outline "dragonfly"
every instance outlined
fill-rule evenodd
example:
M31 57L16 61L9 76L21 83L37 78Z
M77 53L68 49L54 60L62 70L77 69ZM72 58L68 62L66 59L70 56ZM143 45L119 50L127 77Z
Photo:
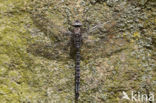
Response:
M116 33L120 31L115 31L115 29L118 25L118 21L121 15L124 14L124 10L125 4L119 4L115 6L113 11L114 11L111 15L107 16L102 15L102 17L107 20L99 20L93 22L93 23L88 19L91 19L87 16L87 12L92 12L88 8L83 14L83 19L80 23L80 20L74 20L74 16L70 15L63 16L66 18L64 18L67 24L64 25L64 26L59 23L63 21L59 21L58 19L57 23L52 20L51 18L55 18L58 14L54 15L52 11L58 12L60 11L56 8L61 4L60 2L48 12L51 14L50 17L46 17L48 16L46 11L48 7L49 9L52 2L49 2L45 4L47 5L42 5L47 7L40 11L40 9L39 8L35 8L32 12L31 19L32 17L33 22L38 29L46 36L51 39L51 43L49 44L43 44L35 49L37 44L35 44L31 46L31 51L29 51L35 55L38 55L50 59L60 60L65 61L69 59L67 57L71 58L75 60L75 101L78 101L79 94L80 76L80 56L82 61L93 57L93 55L97 57L97 56L102 57L109 56L113 55L114 52L119 52L123 50L124 49L119 48L111 51L112 52L105 52L105 46L108 42L112 42L112 45L120 45L120 43L118 43L114 44L112 41L115 36L115 32ZM76 51L73 55L72 43L73 44L70 39L73 38L73 34L77 35L81 35L79 36L77 41L81 43L76 46L75 44ZM73 20L74 24L72 24L72 20L69 19L73 17ZM98 51L104 51L101 53L95 53ZM31 33L34 35L38 35L40 33L33 34L33 32ZM47 51L51 50L54 52L49 52ZM109 9L108 12L105 13L109 13ZM71 47L70 49L69 51L69 47ZM76 59L73 58L76 57ZM63 8L66 10L64 7ZM68 13L70 12L65 12Z

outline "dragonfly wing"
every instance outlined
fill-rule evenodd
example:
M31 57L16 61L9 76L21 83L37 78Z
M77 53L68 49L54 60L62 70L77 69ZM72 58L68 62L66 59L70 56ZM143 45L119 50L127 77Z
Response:
M86 60L90 59L91 58L99 58L108 57L127 49L127 46L123 45L126 44L127 41L121 38L111 38L107 40L94 38L95 37L89 37L88 40L84 41L82 48L82 55L85 59Z
M123 3L124 4L119 4L112 14L110 13L108 13L110 15L102 15L102 17L95 16L92 12L93 11L89 12L92 14L88 14L91 16L93 14L95 17L95 20L97 17L97 20L90 21L90 25L93 25L93 26L88 29L85 33L82 33L82 35L84 39L84 47L82 49L84 58L104 57L110 56L116 53L121 52L121 51L126 49L127 48L122 45L122 43L123 45L126 41L121 38L115 38L119 31L116 27L118 26L118 21L120 20L120 16L125 13L125 4ZM111 11L109 11L109 10L104 13L106 14ZM107 21L105 20L106 18L107 20ZM96 12L98 12L97 10ZM93 24L97 24L95 25Z

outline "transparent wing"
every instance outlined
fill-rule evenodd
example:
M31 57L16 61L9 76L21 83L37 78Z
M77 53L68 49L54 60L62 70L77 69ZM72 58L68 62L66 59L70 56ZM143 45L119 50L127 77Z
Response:
M69 41L69 37L71 34L71 32L67 29L64 28L69 28L70 26L67 22L66 20L67 18L60 5L62 5L60 1L56 2L50 0L45 1L39 0L41 1L33 0L35 1L31 3L32 8L30 11L33 26L32 26L30 31L34 39L34 42L29 45L28 51L35 55L42 56L49 59L58 59L66 58L68 55L69 54L67 49L65 50L66 47ZM36 38L38 39L35 39Z
M89 25L94 25L91 27L89 27L87 31L83 33L82 33L84 40L84 48L82 48L83 50L84 56L85 58L89 58L91 57L93 58L98 56L100 57L104 57L114 55L112 54L117 53L127 48L128 47L124 47L124 43L127 42L121 38L117 38L116 35L120 33L120 31L118 28L118 27L120 24L120 18L126 11L126 4L122 3L115 6L112 11L107 11L103 13L106 14L108 13L108 15L103 15L100 17L98 17L96 13L94 21L85 20L87 21L91 24ZM90 12L91 11L89 15L95 14L91 12L93 11L91 8ZM97 10L96 12L100 12L100 9L99 11ZM108 12L113 12L111 13ZM100 15L99 13L98 15Z
M125 9L126 4L125 3L122 3L117 5L116 4L116 8L115 6L113 11L115 11L111 14L109 14L109 16L105 16L104 14L103 18L105 19L106 17L106 19L105 23L102 19L101 21L99 20L95 20L98 21L93 23L95 24L89 24L91 25L95 25L89 28L88 29L84 34L83 32L84 37L88 35L94 35L94 32L100 29L104 32L110 32L110 30L114 28L116 25L117 27L117 24L120 19L121 15L123 15L126 11L126 7ZM107 15L107 13L105 14Z

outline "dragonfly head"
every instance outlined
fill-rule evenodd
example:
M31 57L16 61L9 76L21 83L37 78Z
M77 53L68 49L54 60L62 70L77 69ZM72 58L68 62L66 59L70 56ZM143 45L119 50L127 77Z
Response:
M78 20L76 20L73 24L74 27L81 27L82 25L82 23Z

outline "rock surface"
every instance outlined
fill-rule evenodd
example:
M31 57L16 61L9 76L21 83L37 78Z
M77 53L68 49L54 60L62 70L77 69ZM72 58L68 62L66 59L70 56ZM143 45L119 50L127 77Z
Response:
M81 62L81 72L80 103L129 103L133 101L122 99L124 90L130 96L132 91L138 92L149 95L150 92L156 96L156 16L156 0L124 0L126 1L118 0L59 0L4 0L0 2L1 11L0 20L0 29L0 103L73 103L74 99L74 63L69 56L69 49L67 46L69 40L69 36L65 32L72 29L71 24L74 20L78 19L81 20L83 24L84 42L81 53L83 59Z

